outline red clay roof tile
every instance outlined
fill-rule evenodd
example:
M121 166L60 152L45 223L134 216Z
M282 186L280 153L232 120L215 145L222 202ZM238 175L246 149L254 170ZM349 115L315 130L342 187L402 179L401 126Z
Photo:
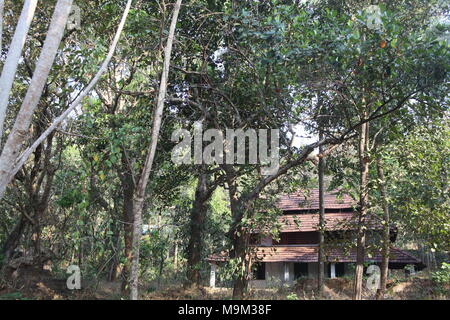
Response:
M299 210L314 210L319 209L319 189L312 189L310 190L303 190L289 194L281 195L276 205L278 208L284 211ZM352 208L358 203L352 199L349 195L345 194L340 194L338 190L334 190L329 192L325 192L324 197L324 203L325 209L345 209Z
M253 248L258 260L264 262L318 262L318 246L255 246ZM339 249L330 249L326 254L326 262L333 262L356 263L356 251L345 252ZM392 247L390 257L390 264L409 264L422 265L420 260L402 250ZM227 260L227 254L223 252L220 254L209 256L208 261L222 262ZM366 256L365 261L381 262L381 255L378 251L374 256L370 257Z
M257 256L261 261L266 262L318 262L318 246L278 246L264 247L258 246L260 247L255 247ZM352 250L349 252L343 252L343 250L335 249L331 249L326 254L326 262L343 262L352 263L356 262L356 251ZM407 253L402 250L395 248L391 248L390 263L411 264L421 264L420 260ZM378 251L374 256L370 258L366 256L365 261L381 262L381 255Z
M278 221L282 224L281 232L298 232L317 231L319 222L319 214L293 214L291 215L285 215L278 217ZM325 215L325 228L327 231L346 230L353 229L356 224L357 215L353 212L327 212ZM382 227L381 221L376 217L372 215L367 215L365 225L371 229L381 229Z

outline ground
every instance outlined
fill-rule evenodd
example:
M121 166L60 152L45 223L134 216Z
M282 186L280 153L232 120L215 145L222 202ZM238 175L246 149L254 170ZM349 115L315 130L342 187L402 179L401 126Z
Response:
M70 291L66 287L66 279L58 278L49 271L31 267L27 267L8 275L8 280L0 282L0 300L15 300L19 299L54 300L67 299L71 300L94 299L120 299L125 297L121 296L121 286L120 282L94 281L83 284L83 290ZM398 278L389 281L386 299L403 300L432 299L450 299L450 284L443 286L437 286L429 277L429 273L423 272L414 276L402 279ZM231 299L232 290L228 288L203 288L186 290L181 287L172 287L151 292L143 286L141 290L144 300L162 300L199 299L203 300L224 299ZM294 288L283 287L267 289L250 289L248 299L282 300L309 300L317 298L314 292L315 284L313 280L304 280L298 282ZM324 291L325 299L340 300L350 299L352 290L352 280L348 278L326 279ZM374 294L367 290L364 294L364 299L374 299Z

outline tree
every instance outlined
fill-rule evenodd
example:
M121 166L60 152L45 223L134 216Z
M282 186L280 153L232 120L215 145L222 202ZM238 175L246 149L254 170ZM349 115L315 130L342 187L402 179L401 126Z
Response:
M37 64L33 78L14 125L12 131L9 135L0 157L0 199L3 197L6 187L36 148L54 131L83 100L91 91L104 73L113 55L126 21L127 16L131 6L132 0L128 0L127 4L117 31L106 58L95 76L84 90L80 93L75 101L58 117L51 124L34 143L19 155L20 150L26 133L30 124L31 118L38 103L49 72L62 38L69 14L72 1L66 0L58 0L43 50Z
M175 35L175 30L181 5L181 0L177 0L173 12L172 20L166 45L164 55L164 63L159 90L156 107L153 118L151 141L144 166L135 190L133 201L133 255L131 269L130 281L131 285L130 296L131 300L138 300L139 268L139 250L142 231L142 213L145 197L145 193L155 156L164 108L170 64L173 43Z
M24 4L21 16L19 18L15 33L11 43L5 63L3 67L0 82L2 85L0 92L0 137L3 137L3 128L5 120L7 106L9 101L9 97L19 61L26 38L37 4L37 0L27 0ZM1 53L2 48L1 44L3 35L3 23L4 1L1 1L0 6L0 51Z
M381 198L383 210L383 227L382 250L381 272L380 275L380 287L377 291L376 299L383 299L386 288L388 273L389 260L390 248L390 217L388 199L387 201L386 182L384 172L384 168L383 163L379 156L376 159L376 163L379 193Z
M325 228L325 217L324 194L326 190L324 183L325 161L324 157L319 157L318 170L319 194L319 240L318 263L318 293L321 298L323 296L324 280L324 274L325 270L324 266L325 260L325 242L324 238ZM324 152L323 147L319 147L319 153ZM323 135L320 133L319 139L323 139Z

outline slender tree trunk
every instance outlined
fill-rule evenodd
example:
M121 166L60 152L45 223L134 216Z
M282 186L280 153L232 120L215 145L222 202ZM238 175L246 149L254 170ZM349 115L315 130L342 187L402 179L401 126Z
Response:
M203 227L207 211L207 201L209 197L207 195L208 190L207 183L208 175L202 172L199 177L190 219L190 236L187 251L188 255L187 276L187 286L193 285L200 286L201 280L200 269L203 245Z
M113 257L111 259L108 270L108 281L112 281L110 282L116 281L117 277L119 273L119 257L120 247L119 249L120 243L120 228L119 224L115 221L114 220L111 224L112 231L113 233L110 240L111 242L111 253Z
M174 249L174 269L177 273L178 269L178 245L179 247L178 243L178 239L175 240Z
M0 0L0 57L2 52L3 46L3 29L4 5L4 0ZM0 133L2 132L1 130Z
M324 279L324 272L325 270L324 265L325 261L324 246L325 219L324 196L324 173L325 161L324 157L320 157L318 167L319 193L319 240L318 263L318 291L319 297L323 297ZM322 140L323 138L323 133L321 130L319 139ZM322 145L319 149L319 153L323 153L323 148Z
M355 300L361 300L362 296L363 280L363 272L365 256L365 244L366 240L365 223L365 219L368 209L368 179L369 169L368 146L368 139L369 127L368 123L363 123L360 128L359 141L360 176L360 199L358 219L357 234L356 263L353 298Z
M15 161L22 145L26 138L34 112L37 107L56 55L63 36L73 0L58 0L51 21L47 36L39 58L32 78L25 97L15 121L12 131L7 140L0 159L2 169L0 179L3 180L5 174L9 174L8 170L4 171L4 167L3 163L6 162L8 166Z
M25 131L13 132L9 135L10 145L4 147L0 159L0 201L3 197L7 186L29 157L40 144L69 116L74 109L78 107L86 96L90 93L106 70L113 56L126 21L133 0L128 0L126 7L107 56L103 62L97 73L91 81L72 104L58 117L54 119L50 126L42 133L38 139L19 156L18 152L24 139L19 136L25 136L28 129L28 126ZM66 26L67 18L63 26L59 25L62 23L61 18L62 12L59 12L57 21L53 27L51 24L46 41L53 42L48 46L50 51L54 50L54 40L59 36L59 32L65 31L60 29L50 33L50 29L56 28L56 24L61 28ZM24 126L32 115L24 114L23 118L20 124L16 122L19 128ZM35 89L41 85L37 82L42 80L42 75L38 76L38 65L35 71L36 78ZM45 57L47 63L52 52L44 53L45 49L45 43L41 56ZM30 103L27 107L30 111L31 102L35 102L36 96L30 96L27 103ZM57 9L60 2L64 3L65 10L69 0L59 0L57 4ZM38 92L34 90L28 92L33 92L41 97L42 91ZM42 62L42 69L45 69L44 61L39 59L38 64ZM60 10L55 9L55 13ZM27 102L25 99L23 105Z
M0 181L3 182L9 181L11 174L11 165L15 163L23 143L27 139L29 129L34 112L37 107L58 49L63 36L73 0L58 0L51 21L47 36L39 58L32 78L25 97L23 101L11 132L8 137L0 157Z
M166 94L171 57L173 43L175 36L175 31L182 0L177 0L175 5L164 55L164 62L156 109L154 113L153 119L151 141L144 166L136 190L133 201L133 215L134 219L133 228L133 255L131 268L130 285L130 300L138 300L139 266L140 242L142 231L142 214L146 188L152 168L157 146L163 113Z
M10 45L8 53L2 72L0 80L0 142L2 137L5 118L11 90L14 80L19 62L26 39L35 11L37 4L37 0L26 0L23 7L12 41ZM4 1L0 0L0 53L2 48L3 24L3 19Z
M390 249L390 216L385 184L385 180L383 164L379 155L376 160L377 171L378 175L378 185L380 192L382 202L383 210L383 218L384 222L383 229L382 257L381 266L380 287L377 291L376 295L376 299L379 300L384 299L384 296L386 288L388 274L388 270Z

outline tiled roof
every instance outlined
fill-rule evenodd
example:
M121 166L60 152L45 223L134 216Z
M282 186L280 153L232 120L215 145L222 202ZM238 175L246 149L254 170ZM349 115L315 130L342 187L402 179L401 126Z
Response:
M270 247L256 247L256 255L259 260L265 262L318 262L318 246L272 246Z
M318 246L272 246L270 247L255 247L257 251L256 252L258 258L265 262L318 262ZM356 251L354 250L347 252L337 249L332 249L328 252L326 252L326 262L343 262L352 263L356 262ZM390 263L409 264L421 264L420 260L401 250L396 248L391 248ZM381 262L381 255L378 251L374 256L370 258L366 256L365 261Z
M264 246L252 247L256 250L256 255L259 260L265 262L318 262L318 246ZM400 249L391 247L390 264L402 264L400 265L413 264L423 266L420 260ZM335 249L330 249L326 254L326 262L335 262L356 263L356 251L344 252L343 250ZM217 262L224 261L228 258L225 252L218 255L213 255L208 258L209 261L215 261ZM366 256L365 261L377 262L377 263L381 262L381 255L378 251L373 257Z
M319 222L319 214L294 214L292 215L285 215L278 217L278 221L282 224L281 232L296 232L317 231ZM325 214L325 229L328 231L351 229L356 225L357 219L356 213L350 212L329 212ZM381 229L382 227L381 221L376 217L372 215L367 215L365 225L371 229Z
M286 195L281 195L277 203L277 208L278 208L284 211L299 210L315 210L319 209L319 189L311 189L309 190L303 190L293 193ZM339 191L336 190L324 193L324 203L325 209L345 209L352 208L358 203L352 199L349 195L343 194L339 194Z

